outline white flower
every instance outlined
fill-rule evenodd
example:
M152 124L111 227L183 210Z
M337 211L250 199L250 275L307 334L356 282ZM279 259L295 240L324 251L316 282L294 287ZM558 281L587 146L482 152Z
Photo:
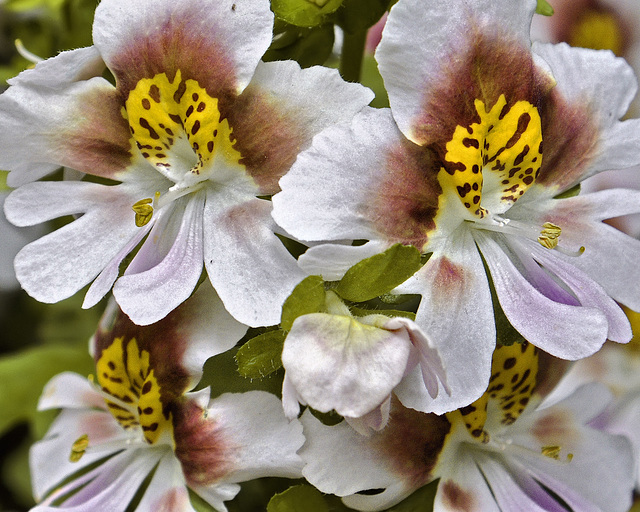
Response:
M373 95L360 85L343 82L336 71L318 67L302 70L293 60L265 64L259 60L271 42L273 19L268 0L181 0L105 0L97 7L93 29L94 46L60 54L19 75L0 99L0 166L11 171L7 182L16 189L6 201L6 217L17 225L33 225L59 216L82 214L77 220L25 247L16 258L17 277L27 292L42 302L59 302L92 281L83 307L95 305L114 285L113 293L122 309L138 324L145 325L159 320L190 296L204 269L228 310L241 322L254 326L276 324L283 300L304 275L276 235L268 197L278 191L278 180L316 133L331 124L349 120ZM63 166L117 183L108 185L89 181L29 183ZM140 244L140 248L119 279L121 262ZM101 77L105 64L115 77L116 87Z
M368 437L361 436L344 422L332 427L324 425L307 412L302 417L306 441L300 453L305 462L303 475L321 491L340 495L347 506L366 511L383 510L397 503L425 484L439 478L434 507L435 512L456 511L481 512L560 511L565 510L556 497L576 511L626 512L631 504L633 484L633 460L627 439L597 430L588 424L605 408L610 396L604 387L597 385L585 386L560 402L541 401L538 392L532 395L533 390L545 385L544 380L553 375L545 364L538 368L537 350L532 345L516 345L497 349L494 360L492 381L485 395L472 405L442 416L421 413L402 407L397 401L392 404L389 423L385 429Z
M413 400L403 399L405 406L442 413L469 404L486 390L496 335L489 277L506 318L529 342L558 357L575 360L593 353L608 339L625 343L632 336L629 324L615 300L640 309L640 280L640 267L626 264L640 257L640 243L601 223L605 219L640 210L640 192L621 190L564 198L559 198L586 177L606 169L623 168L640 163L640 120L619 121L636 91L636 80L628 64L610 54L560 45L530 44L529 29L536 1L514 2L509 0L443 1L400 0L391 10L376 56L389 95L391 110L367 110L355 117L351 127L331 127L315 138L312 147L301 154L291 170L280 182L282 191L273 198L275 221L301 241L370 240L366 245L315 244L298 261L308 271L335 280L351 265L398 242L415 246L430 259L396 291L422 295L415 322L430 336L442 359L451 391L432 400L418 382L418 372L405 381Z
M62 408L44 439L32 447L30 457L34 494L39 503L33 510L39 511L59 509L88 512L99 510L115 512L128 510L136 495L140 498L135 511L192 511L188 488L219 510L226 511L224 502L234 497L240 489L238 482L266 476L300 477L301 461L295 452L303 443L300 423L285 419L280 401L273 395L259 391L237 394L224 394L210 401L208 389L189 393L199 380L204 360L231 347L242 333L217 330L216 312L211 310L210 296L203 296L202 287L195 296L159 323L146 327L135 326L123 313L107 314L91 345L96 360L96 382L72 373L63 373L53 378L45 388L39 404L40 409Z

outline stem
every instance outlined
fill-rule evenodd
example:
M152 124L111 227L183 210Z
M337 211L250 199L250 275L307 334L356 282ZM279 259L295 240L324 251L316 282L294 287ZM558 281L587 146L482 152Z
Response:
M359 82L360 78L365 46L367 31L363 31L351 34L345 31L339 69L340 73L344 80L351 82Z

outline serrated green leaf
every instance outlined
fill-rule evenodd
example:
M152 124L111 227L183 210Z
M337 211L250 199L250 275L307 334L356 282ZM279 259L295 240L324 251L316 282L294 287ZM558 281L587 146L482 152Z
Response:
M545 0L537 0L536 14L540 14L546 16L550 16L554 14L554 10L552 6Z
M323 23L326 17L336 11L342 4L344 0L272 0L271 5L273 11L277 17L293 25L301 27L314 27Z
M309 276L299 283L294 289L291 294L285 301L283 305L281 319L281 328L285 331L289 331L297 317L307 314L319 312L324 309L326 293L324 287L324 282L321 276Z
M45 384L56 374L69 370L84 374L90 373L94 368L93 361L86 351L86 347L71 348L67 346L52 345L30 349L18 354L14 354L0 358L0 410L4 411L0 418L0 434L20 421L31 421L35 415L37 403Z
M264 333L250 340L239 349L236 355L236 359L238 367L238 371L243 377L250 378L262 378L274 372L282 367L281 356L286 333L280 329Z
M267 512L328 512L329 508L321 492L309 485L299 485L291 487L282 493L277 494L271 498L267 507Z
M384 252L373 256L358 263L349 269L336 288L336 292L345 299L355 302L363 302L385 294L411 277L420 267L420 252L415 247L396 244Z

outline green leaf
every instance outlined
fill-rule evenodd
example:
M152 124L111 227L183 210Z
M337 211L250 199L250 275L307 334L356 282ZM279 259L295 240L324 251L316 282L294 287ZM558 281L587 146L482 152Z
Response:
M289 488L287 490L272 497L267 507L267 512L328 512L329 508L321 492L309 485L298 485Z
M282 31L277 33L272 44L263 57L263 61L296 60L302 68L324 64L331 56L334 43L334 35L333 25L327 24L312 28L302 28L289 25Z
M372 54L365 54L363 60L361 74L361 83L365 86L369 88L375 93L375 97L370 104L371 107L380 108L389 107L389 102L388 95L384 86L383 80L379 72L377 62Z
M379 21L382 16L389 8L390 3L389 0L344 0L342 8L336 12L335 19L337 24L344 30L349 33L355 33L365 31Z
M271 5L273 11L277 17L293 25L301 27L314 27L323 23L326 17L336 11L342 4L344 0L272 0Z
M250 340L239 349L236 355L236 359L238 367L238 371L243 377L250 378L262 378L276 371L282 367L281 356L286 333L281 330L274 330L262 334Z
M324 309L326 293L324 287L324 282L321 276L309 276L299 283L294 289L291 294L285 301L283 305L281 319L281 328L285 331L289 331L297 317L307 314L319 312Z
M574 186L555 196L554 195L554 199L559 199L568 198L576 196L580 193L581 188L581 184L579 182L578 184Z
M537 0L536 14L540 14L546 16L550 16L554 14L554 10L552 6L545 0Z
M438 486L438 481L436 480L426 485L419 489L400 503L388 509L387 512L414 512L418 511L423 512L433 512L433 505Z
M7 179L8 171L0 171L0 191L7 191L12 190L7 185Z
M420 252L415 247L396 244L383 253L375 255L360 262L350 268L334 290L345 299L355 302L363 302L384 294L401 284L414 274L420 267Z
M56 374L69 370L84 374L90 373L94 368L93 362L85 347L71 348L59 345L50 345L30 349L18 354L14 354L0 358L0 410L4 411L0 418L0 434L20 421L30 421L35 417L38 400L46 383Z

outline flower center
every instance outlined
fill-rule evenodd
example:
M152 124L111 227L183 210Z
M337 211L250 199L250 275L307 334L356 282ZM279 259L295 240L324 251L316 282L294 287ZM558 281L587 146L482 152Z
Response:
M154 198L144 198L133 205L136 225L143 226L151 220L155 208L161 207L178 198L201 189L207 180L224 181L237 172L245 172L244 166L240 163L242 156L234 147L235 141L227 118L222 119L218 106L218 99L211 97L194 79L183 80L179 69L172 81L163 73L139 81L125 102L125 113L128 120L133 138L143 157L163 175L175 184L161 194L159 190Z
M508 210L534 182L538 175L542 159L542 144L541 121L537 109L527 101L519 101L509 108L503 94L488 111L481 100L475 100L475 107L480 121L467 127L457 126L451 139L446 145L445 165L437 176L443 190L454 194L465 208L467 220L480 220L490 214L501 214Z
M126 346L126 352L122 337L116 339L102 354L96 365L97 379L102 389L108 396L105 400L111 413L124 429L140 429L147 443L156 444L164 432L172 436L173 429L171 413L165 416L162 403L159 384L150 365L148 352L139 350L135 339L131 339Z

